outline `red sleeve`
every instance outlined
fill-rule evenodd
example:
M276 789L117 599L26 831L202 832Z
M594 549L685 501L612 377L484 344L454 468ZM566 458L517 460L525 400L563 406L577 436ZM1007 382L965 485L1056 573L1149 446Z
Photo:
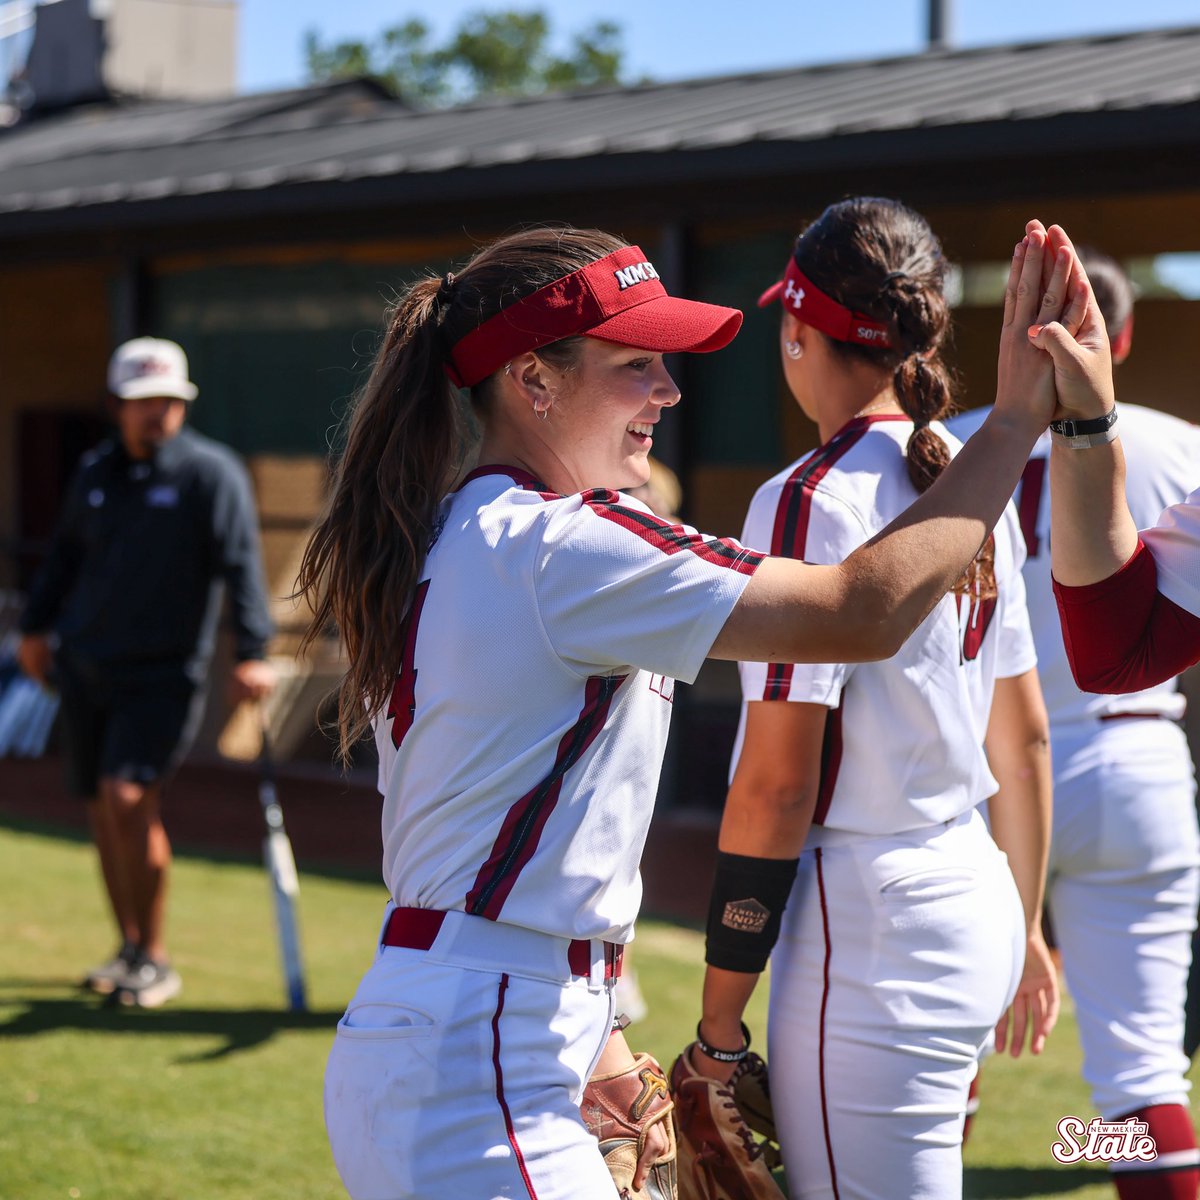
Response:
M1200 660L1200 619L1158 593L1154 558L1139 537L1137 549L1125 565L1105 580L1079 587L1068 587L1053 581L1068 660L1077 685L1085 691L1116 694L1137 691L1165 681Z

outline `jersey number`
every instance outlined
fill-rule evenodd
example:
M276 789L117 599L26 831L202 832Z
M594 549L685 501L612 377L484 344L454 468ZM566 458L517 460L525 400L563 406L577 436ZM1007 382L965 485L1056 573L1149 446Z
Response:
M400 670L397 676L386 715L391 722L391 735L394 747L399 749L415 718L415 688L418 673L414 665L414 653L418 626L429 583L427 579L418 586L404 624L404 645Z

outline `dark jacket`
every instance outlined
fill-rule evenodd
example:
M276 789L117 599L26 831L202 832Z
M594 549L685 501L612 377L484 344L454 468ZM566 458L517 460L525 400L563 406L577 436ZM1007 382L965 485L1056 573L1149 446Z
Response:
M214 647L223 581L228 587L238 660L261 659L271 631L259 546L257 516L248 476L240 460L227 448L186 428L161 446L151 460L132 460L119 441L106 441L84 456L67 493L49 554L34 584L20 624L24 633L58 632L63 654L116 672L179 664L198 680L206 672Z

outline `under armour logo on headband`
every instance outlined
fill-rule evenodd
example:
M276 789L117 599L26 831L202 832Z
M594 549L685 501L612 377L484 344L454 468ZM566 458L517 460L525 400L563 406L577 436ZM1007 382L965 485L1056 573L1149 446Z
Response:
M660 276L652 264L648 260L613 270L621 291L649 280L658 280Z
M887 324L865 314L853 311L830 296L803 274L794 257L789 260L783 280L764 291L759 299L759 307L778 301L790 308L795 318L837 340L890 349L891 341Z

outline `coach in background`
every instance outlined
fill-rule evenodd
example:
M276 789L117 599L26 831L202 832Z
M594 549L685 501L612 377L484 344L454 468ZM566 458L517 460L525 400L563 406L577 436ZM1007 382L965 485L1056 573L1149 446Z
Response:
M107 374L118 435L85 455L67 493L56 533L22 617L19 659L25 673L44 684L52 678L62 694L61 726L68 791L86 800L104 883L122 942L115 957L88 973L83 985L131 1006L156 1007L179 993L182 982L166 956L164 921L171 850L160 812L163 783L190 745L200 721L225 582L236 636L236 662L230 682L230 702L263 697L273 689L275 677L263 654L270 632L254 502L246 469L229 449L184 428L187 404L197 395L183 350L173 342L140 337L117 348Z
M1051 723L1054 777L1054 824L1047 878L1047 906L1075 1008L1083 1054L1083 1071L1096 1108L1105 1119L1146 1121L1160 1157L1155 1162L1111 1164L1121 1200L1196 1197L1199 1156L1187 1101L1189 1063L1184 1051L1184 997L1200 883L1200 835L1197 830L1194 769L1180 721L1186 704L1174 677L1126 696L1082 693L1072 679L1054 600L1050 565L1051 513L1048 473L1053 437L1047 431L1034 448L1015 499L1028 552L1023 570L1041 684ZM1172 416L1137 405L1121 405L1120 431L1129 463L1124 492L1137 525L1151 526L1165 507L1182 500L1200 478L1200 429ZM1114 366L1124 362L1132 349L1134 289L1121 267L1107 255L1083 248L1079 252L1108 332ZM987 409L968 412L949 423L963 441L983 422Z

